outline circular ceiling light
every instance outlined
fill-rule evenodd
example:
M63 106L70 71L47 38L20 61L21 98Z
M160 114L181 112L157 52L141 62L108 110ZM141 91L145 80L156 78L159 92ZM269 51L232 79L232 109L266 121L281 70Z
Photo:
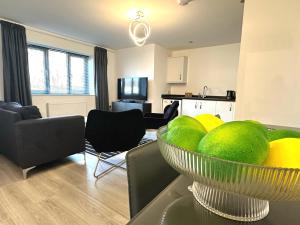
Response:
M193 0L177 0L177 1L179 5L183 5L183 6L188 4L188 3L192 1Z
M131 22L129 26L129 34L134 43L138 46L143 46L146 42L146 40L150 37L151 31L150 25L145 21L143 20L144 16L144 13L141 11L137 11L136 13L136 17Z

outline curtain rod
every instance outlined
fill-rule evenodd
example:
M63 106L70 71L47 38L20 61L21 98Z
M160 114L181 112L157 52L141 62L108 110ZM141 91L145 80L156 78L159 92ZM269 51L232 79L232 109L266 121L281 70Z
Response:
M8 22L23 26L27 29L33 31L50 35L67 40L75 42L89 46L94 47L96 46L99 47L107 49L107 51L114 52L115 52L115 50L101 46L100 46L97 44L92 43L83 41L81 40L69 37L55 33L51 32L36 28L20 23L16 22L12 20L6 19L0 17L0 21L2 20Z

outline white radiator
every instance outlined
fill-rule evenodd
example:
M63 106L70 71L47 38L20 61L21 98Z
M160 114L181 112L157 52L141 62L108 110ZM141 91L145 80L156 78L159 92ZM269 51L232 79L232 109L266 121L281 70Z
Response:
M87 103L85 102L74 102L70 103L47 103L47 117L57 116L74 115L79 115L86 116L87 114Z

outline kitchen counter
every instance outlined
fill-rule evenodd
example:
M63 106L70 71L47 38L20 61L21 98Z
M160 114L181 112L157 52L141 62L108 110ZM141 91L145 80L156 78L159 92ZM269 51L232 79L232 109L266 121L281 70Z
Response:
M225 96L207 96L204 98L198 95L194 95L190 97L186 97L185 95L165 94L162 94L161 97L163 99L169 99L180 100L184 99L201 100L216 101L220 101L235 102L235 99L227 99L227 97Z

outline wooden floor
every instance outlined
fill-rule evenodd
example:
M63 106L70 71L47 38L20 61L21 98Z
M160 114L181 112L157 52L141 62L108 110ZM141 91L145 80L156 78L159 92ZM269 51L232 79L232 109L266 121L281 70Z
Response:
M127 182L126 171L121 169L116 169L107 175L96 181L93 175L93 170L96 163L96 157L91 155L87 154L87 163L84 165L84 159L82 154L76 154L61 161L39 167L29 173L29 178L24 181L18 167L0 155L0 224L19 225L75 225L79 224L106 225L118 225L127 224L129 217ZM101 169L105 169L104 163Z

